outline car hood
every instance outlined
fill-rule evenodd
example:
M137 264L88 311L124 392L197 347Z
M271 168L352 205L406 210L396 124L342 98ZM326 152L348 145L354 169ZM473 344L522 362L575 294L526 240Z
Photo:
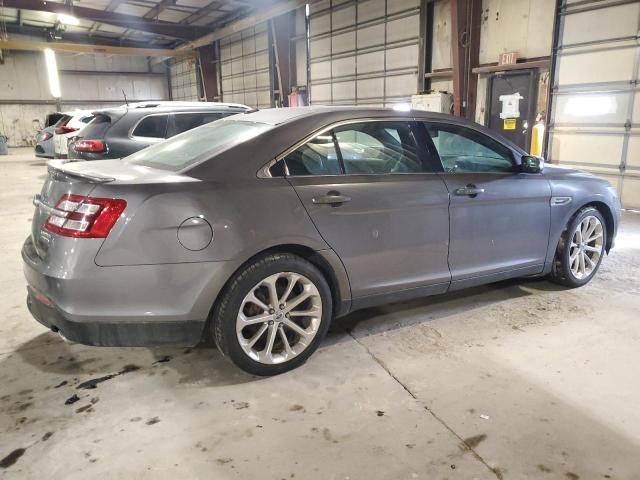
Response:
M153 183L171 183L191 181L196 182L201 181L191 177L160 169L128 163L119 159L113 160L102 160L86 162L64 162L57 160L48 162L49 168L61 171L68 175L78 177L96 183L148 184Z

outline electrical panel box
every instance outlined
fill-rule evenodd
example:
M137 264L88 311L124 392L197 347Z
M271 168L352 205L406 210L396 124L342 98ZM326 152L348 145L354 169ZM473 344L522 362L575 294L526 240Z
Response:
M447 114L451 113L452 99L452 95L447 93L434 93L430 94L412 95L412 108L418 110L424 110L434 112L446 113Z

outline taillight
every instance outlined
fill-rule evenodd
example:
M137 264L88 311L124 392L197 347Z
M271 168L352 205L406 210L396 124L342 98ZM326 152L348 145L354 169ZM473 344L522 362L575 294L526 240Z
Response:
M55 133L60 135L74 132L78 130L78 128L69 127L65 125L63 125L55 128Z
M59 201L55 207L55 211L51 212L45 223L44 227L49 231L64 236L82 238L106 238L112 228L126 207L126 200L116 199L85 197L66 193Z
M72 144L72 148L77 152L92 152L96 153L103 152L106 150L104 142L100 140L86 139L78 140Z
M42 142L50 139L53 135L49 132L42 132L39 137L39 139L38 141Z

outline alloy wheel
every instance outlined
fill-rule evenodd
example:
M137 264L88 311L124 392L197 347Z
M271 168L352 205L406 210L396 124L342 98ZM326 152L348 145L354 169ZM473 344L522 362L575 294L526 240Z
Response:
M264 364L276 364L285 362L299 355L311 344L317 333L322 319L322 300L318 289L313 282L303 275L292 272L281 272L269 276L254 286L243 299L236 320L236 333L240 345L249 358Z
M569 250L569 263L571 272L574 277L579 280L585 279L592 275L598 264L604 248L604 237L603 226L600 220L594 216L587 216L577 226L571 238L571 242Z

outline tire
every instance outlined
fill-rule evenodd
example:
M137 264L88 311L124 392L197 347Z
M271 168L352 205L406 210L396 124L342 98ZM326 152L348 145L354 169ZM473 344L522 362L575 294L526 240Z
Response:
M567 225L561 236L556 252L550 278L555 283L571 288L579 287L591 281L599 268L605 253L607 235L606 222L601 213L595 207L584 207L575 214ZM579 245L578 228L585 232L584 225L590 222L587 227L596 224L596 220L600 227L596 226L592 238L598 231L600 236L595 240L584 243L583 248ZM599 254L596 259L591 257L595 252L587 249L599 248ZM587 267L581 268L579 257L584 254L587 258L581 261ZM571 256L577 252L576 258ZM578 261L576 265L574 258Z
M331 290L323 274L311 263L296 255L285 253L272 253L264 256L241 268L223 290L213 310L212 331L215 343L224 356L241 369L250 374L262 376L277 375L299 367L312 355L326 334L333 315ZM271 301L274 290L277 302ZM296 302L304 298L299 304L293 306Z

